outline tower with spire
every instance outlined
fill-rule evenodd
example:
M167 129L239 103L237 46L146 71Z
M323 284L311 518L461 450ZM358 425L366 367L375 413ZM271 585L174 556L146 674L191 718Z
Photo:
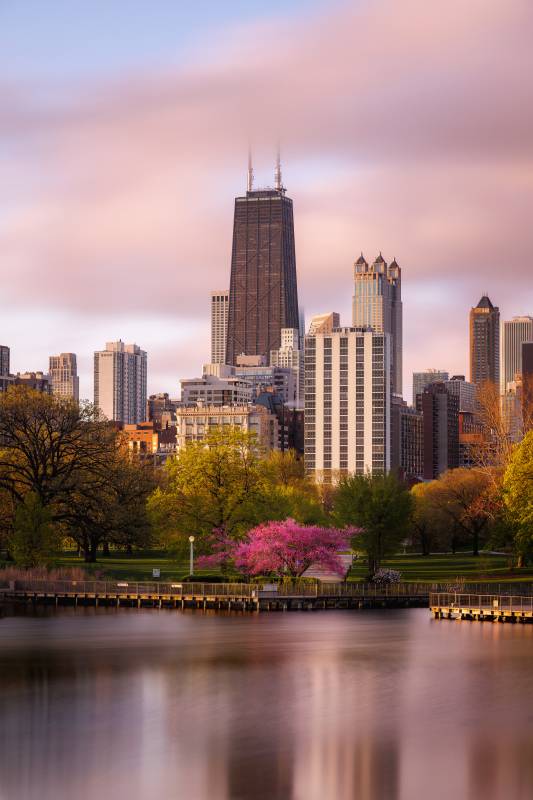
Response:
M392 388L394 393L402 395L402 328L401 269L395 258L388 265L381 252L369 266L362 252L354 265L354 291L352 309L352 322L355 327L371 327L377 331L391 334L392 347L391 360Z
M246 194L235 199L226 353L226 364L236 364L240 355L255 356L267 362L271 351L279 349L281 342L281 330L285 328L299 329L299 320L293 212L293 205L282 182L280 154L278 148L276 161L274 187L254 189L252 159L249 151Z

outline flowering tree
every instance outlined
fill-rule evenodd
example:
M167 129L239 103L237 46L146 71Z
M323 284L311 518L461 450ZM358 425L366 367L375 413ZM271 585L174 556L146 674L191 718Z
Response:
M271 573L281 576L299 577L313 564L318 564L340 574L344 574L344 567L337 553L350 547L349 542L355 531L300 524L291 519L283 521L273 521L259 525L248 532L245 540L235 545L233 556L236 566L251 575Z

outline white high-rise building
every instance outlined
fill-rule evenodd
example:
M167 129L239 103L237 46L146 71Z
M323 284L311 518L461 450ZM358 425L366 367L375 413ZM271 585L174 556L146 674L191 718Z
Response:
M229 290L211 291L211 363L225 363L225 357L228 319L229 299Z
M295 378L296 396L294 402L288 403L296 408L303 407L303 385L304 380L303 359L303 353L300 347L300 337L298 329L289 328L285 328L281 330L281 345L279 349L270 351L270 366L274 367L289 368L294 372Z
M522 343L533 341L533 316L518 316L508 321L503 321L501 325L500 342L500 390L502 395L506 394L509 383L513 383L522 371Z
M332 332L305 336L305 462L307 472L323 482L336 481L340 475L349 473L388 472L391 466L391 364L392 339L391 334L356 328L340 328Z
M352 316L352 324L356 327L371 327L377 332L391 333L392 341L392 376L394 393L402 395L402 312L401 289L401 270L395 259L388 265L380 254L370 266L362 254L354 265L354 290Z
M135 344L126 344L120 340L106 343L106 349L94 353L94 404L107 419L128 424L136 424L145 421L147 392L147 353Z
M79 378L77 374L77 361L75 353L62 353L57 356L50 356L49 361L49 374L51 382L53 394L65 398L69 398L79 402Z

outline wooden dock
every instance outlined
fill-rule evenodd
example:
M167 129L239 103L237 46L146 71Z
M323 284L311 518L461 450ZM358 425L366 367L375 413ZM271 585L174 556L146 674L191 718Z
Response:
M105 581L65 581L15 580L0 586L0 600L30 603L63 605L190 608L261 611L317 610L322 609L427 606L430 587L426 584L403 584L381 587L373 584L325 582L267 584L178 582L168 583L159 582Z
M533 596L492 594L431 593L429 601L430 609L436 619L471 620L497 622L533 622Z

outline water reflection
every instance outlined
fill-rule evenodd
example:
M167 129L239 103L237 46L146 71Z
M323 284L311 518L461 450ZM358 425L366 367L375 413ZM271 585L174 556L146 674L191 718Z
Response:
M327 612L261 615L220 615L192 612L81 609L40 616L24 615L0 619L0 800L91 800L124 795L130 800L175 797L197 800L273 800L416 800L420 798L466 800L524 800L533 796L533 725L531 661L533 626L479 624L432 621L425 610L386 612Z

